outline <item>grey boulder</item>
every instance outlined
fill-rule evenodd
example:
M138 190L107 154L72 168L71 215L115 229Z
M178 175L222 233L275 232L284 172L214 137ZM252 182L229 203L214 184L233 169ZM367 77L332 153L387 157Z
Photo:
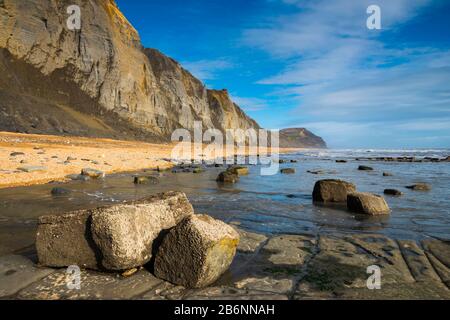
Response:
M317 181L314 187L313 194L313 202L347 202L347 194L356 192L356 188L354 184L341 180L329 179Z
M347 196L347 206L350 211L357 213L372 215L384 215L390 213L390 209L388 205L383 197L379 195L368 193L352 193Z
M206 215L192 215L185 219L168 233L163 240L156 255L154 269L156 276L169 282L189 288L200 288L208 286L217 280L230 266L236 253L236 249L239 243L239 234L230 226L223 222Z
M89 210L83 210L55 216L46 216L39 219L36 243L40 265L55 267L62 267L73 265L91 269L126 270L143 265L149 261L152 255L153 241L166 229L172 228L184 218L193 214L193 208L183 192L167 192L132 202Z

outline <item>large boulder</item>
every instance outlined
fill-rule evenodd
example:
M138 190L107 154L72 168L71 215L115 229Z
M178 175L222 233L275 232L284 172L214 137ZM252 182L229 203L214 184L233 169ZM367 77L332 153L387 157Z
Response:
M388 205L383 197L379 195L368 193L352 193L347 196L347 206L350 211L357 213L372 215L382 215L390 213L390 209Z
M235 255L239 240L239 234L230 226L207 215L194 215L186 218L166 235L156 255L154 269L156 276L163 279L188 288L201 288L209 285L216 281L229 267Z
M313 194L313 201L318 202L347 202L347 194L356 192L356 188L354 184L345 181L332 179L323 180L317 181L314 187Z
M163 231L173 227L186 217L194 213L193 208L184 194L179 192L169 192L132 202L89 210L78 211L62 215L41 217L39 221L36 244L40 264L53 267L62 267L73 265L92 269L125 270L144 265L149 261L152 255L153 242Z

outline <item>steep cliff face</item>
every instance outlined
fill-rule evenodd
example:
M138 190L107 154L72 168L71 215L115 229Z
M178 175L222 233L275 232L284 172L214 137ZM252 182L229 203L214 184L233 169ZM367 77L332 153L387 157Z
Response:
M9 130L38 133L62 133L82 135L96 135L122 137L150 137L167 139L176 128L192 129L195 120L202 121L204 128L215 127L219 129L259 127L256 122L246 116L244 112L232 102L225 91L214 91L206 89L204 85L175 61L152 49L143 49L137 32L119 10L113 0L26 0L0 0L0 111L3 115L0 121L0 130ZM69 16L66 9L74 3L81 8L81 29L73 31L68 28L66 22Z
M280 147L291 148L327 148L325 141L321 137L317 136L308 130L304 128L289 128L287 129L280 130L279 136L280 138Z

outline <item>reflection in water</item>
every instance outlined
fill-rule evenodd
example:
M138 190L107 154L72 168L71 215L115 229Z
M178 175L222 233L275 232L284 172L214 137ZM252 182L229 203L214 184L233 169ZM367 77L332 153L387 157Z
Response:
M228 222L234 221L250 231L272 234L280 233L299 234L321 232L325 233L346 232L378 232L397 238L410 238L414 239L430 236L450 239L450 199L448 187L450 183L450 163L418 163L374 162L368 161L364 163L375 168L373 172L363 172L356 170L360 163L349 157L347 163L334 163L332 154L328 153L321 158L314 154L301 154L285 156L287 159L294 158L300 162L282 164L280 168L295 167L298 173L291 175L260 176L258 166L250 167L250 175L242 177L236 185L220 185L214 180L223 168L211 168L200 174L184 173L140 173L158 175L161 182L157 185L134 185L132 174L122 174L112 175L103 180L85 182L73 181L62 186L72 191L69 195L51 196L50 191L56 184L0 190L0 254L14 251L34 242L36 221L39 216L49 214L56 214L78 209L96 207L141 198L161 191L176 190L186 192L198 213L206 213ZM348 212L343 205L313 205L311 194L315 181L328 178L339 178L355 183L360 191L382 194L385 188L397 188L406 194L401 197L386 197L392 211L391 216L377 217L369 217ZM414 192L403 187L416 182L426 182L431 184L433 188L431 192ZM328 173L319 175L307 173L318 169ZM384 170L393 173L392 177L383 177ZM346 155L340 154L340 159Z

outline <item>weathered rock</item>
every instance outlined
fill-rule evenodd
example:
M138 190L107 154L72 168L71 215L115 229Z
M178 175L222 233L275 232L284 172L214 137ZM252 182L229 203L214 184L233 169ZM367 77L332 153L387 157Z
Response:
M356 188L354 184L340 180L329 179L317 181L314 187L313 196L313 201L318 202L343 202L347 201L347 195L356 191Z
M375 170L371 167L362 165L358 167L358 170L363 171L371 171Z
M216 220L206 215L194 215L185 219L178 225L164 238L156 256L154 268L156 276L176 284L191 288L199 288L207 286L211 284L219 278L228 268L232 262L239 242L239 235L232 227L218 220Z
M353 212L366 214L371 215L378 215L389 214L390 210L388 205L382 196L374 194L368 193L352 193L347 195L347 206L349 210Z
M159 179L155 177L149 176L136 176L138 177L134 177L134 184L152 184L154 185L159 183Z
M248 175L249 174L249 170L248 167L238 166L231 166L233 167L228 168L227 172L228 171L236 175L240 176L244 175Z
M91 213L88 209L83 211L77 211L61 215L45 216L39 217L36 241L36 247L38 255L39 264L43 266L52 267L66 267L72 265L76 265L86 268L97 269L101 266L99 261L101 254L92 238L91 227L92 222Z
M235 174L228 171L226 171L219 174L216 181L218 182L229 183L235 183L239 181L239 176Z
M404 194L400 191L395 189L385 189L384 192L384 194L394 196L401 196Z
M99 170L94 169L90 168L85 168L81 170L81 175L88 176L93 179L103 178L105 177L105 173Z
M296 172L297 171L293 168L283 168L285 169L281 169L280 172L283 174L295 174Z
M168 192L133 202L89 210L76 211L64 215L40 217L39 222L36 244L39 260L42 265L54 267L62 267L72 265L93 269L126 270L145 264L151 259L153 241L159 236L161 232L174 226L185 217L193 214L193 208L183 193L175 192Z
M18 170L29 173L34 172L42 171L46 171L47 169L46 167L40 166L24 166L26 167L22 167L18 168Z
M413 185L407 186L405 187L407 188L416 191L429 191L431 190L431 186L429 184L423 183L418 183Z
M56 187L51 190L51 194L56 196L61 195L66 195L71 193L71 190L59 187Z

